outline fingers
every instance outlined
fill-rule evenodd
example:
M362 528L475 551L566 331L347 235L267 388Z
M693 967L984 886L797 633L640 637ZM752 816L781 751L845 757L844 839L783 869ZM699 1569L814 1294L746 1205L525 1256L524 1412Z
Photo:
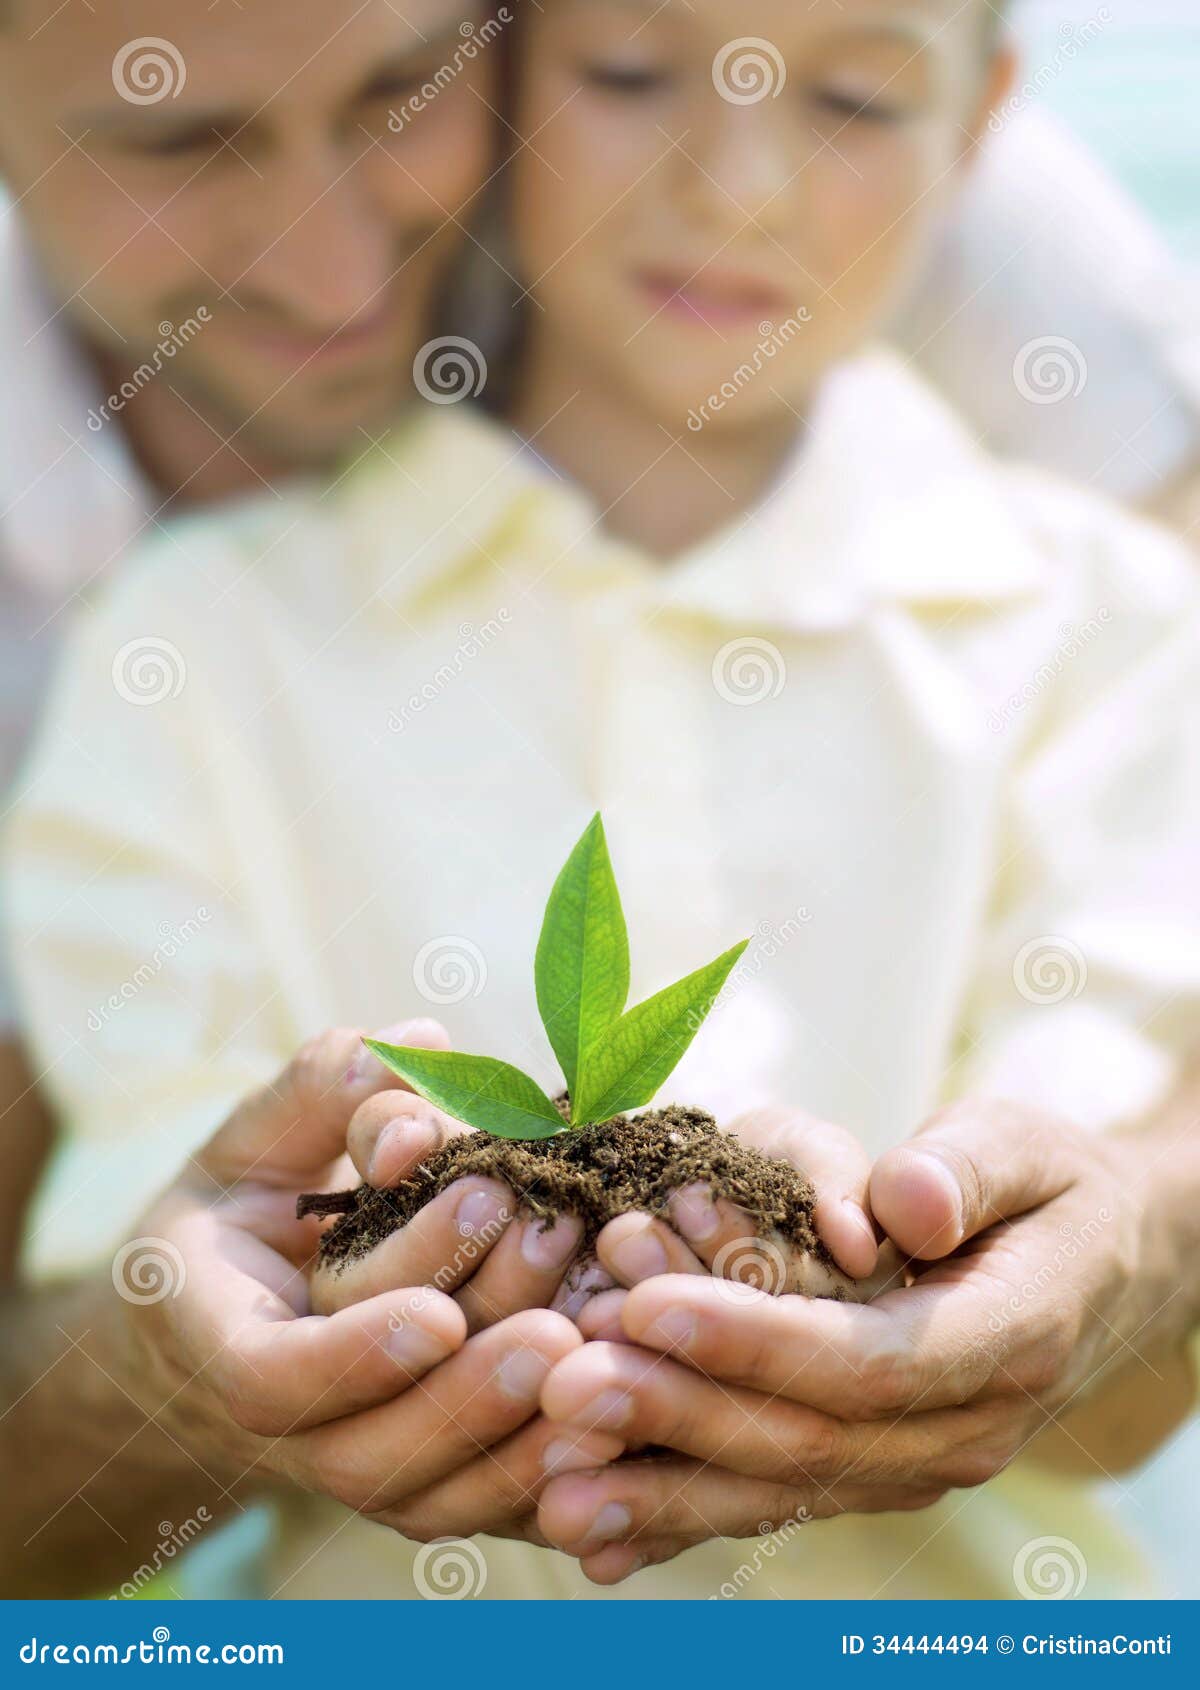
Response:
M442 1292L453 1292L480 1267L517 1215L517 1201L508 1187L496 1180L473 1178L457 1181L366 1255L333 1267L318 1265L312 1277L312 1300L315 1311L326 1314L381 1294L398 1285L432 1285Z
M450 1119L414 1093L401 1089L390 1089L368 1098L355 1112L348 1129L346 1147L361 1181L386 1190L413 1176L420 1163L443 1147L451 1138L467 1134L472 1130Z
M650 1278L669 1273L708 1275L709 1268L670 1227L646 1214L629 1212L609 1222L597 1239L597 1255L601 1264L617 1283L628 1287Z
M789 1537L809 1523L848 1511L875 1513L925 1506L938 1499L938 1491L899 1484L887 1486L844 1485L827 1491L812 1485L790 1486L748 1478L713 1465L674 1457L628 1461L553 1479L544 1489L538 1509L538 1526L548 1542L574 1556L591 1561L609 1544L638 1544L643 1537L661 1546L668 1542L684 1545L714 1538L761 1538L779 1532Z
M224 1252L189 1250L186 1258L195 1269L168 1314L181 1350L240 1428L261 1436L280 1437L392 1399L456 1352L466 1339L466 1322L453 1300L427 1288L394 1291L327 1319L295 1315L277 1281L285 1266L264 1244L237 1232Z
M551 1308L577 1323L596 1296L614 1289L614 1280L595 1258L590 1256L573 1262L551 1303Z
M421 1542L448 1536L464 1537L510 1530L516 1521L533 1514L545 1485L557 1474L601 1467L623 1454L624 1444L610 1434L574 1432L538 1416L492 1449L477 1456L438 1483L407 1498L400 1508L389 1513L382 1522Z
M541 1404L547 1417L579 1431L612 1433L630 1443L661 1445L683 1455L729 1468L744 1476L774 1482L801 1483L819 1477L805 1462L811 1448L813 1468L827 1459L826 1417L733 1386L717 1386L673 1361L632 1347L594 1343L586 1346L549 1375ZM788 1408L791 1412L787 1428L781 1426Z
M989 1328L989 1308L970 1284L919 1285L884 1294L877 1302L865 1306L787 1296L774 1298L757 1291L720 1282L674 1277L645 1283L630 1292L620 1314L627 1336L638 1346L668 1354L707 1375L803 1403L840 1417L869 1419L966 1402L991 1379L1006 1343L1021 1341L1021 1332Z
M466 1317L469 1331L477 1332L523 1309L547 1307L557 1295L583 1235L583 1223L575 1217L561 1214L550 1226L525 1210L515 1224L507 1229L469 1281L458 1292L455 1299Z
M845 1273L858 1280L870 1277L876 1266L877 1241L868 1200L871 1160L854 1135L843 1128L792 1109L764 1109L749 1113L734 1123L730 1131L765 1154L784 1160L811 1181L817 1193L814 1220L820 1237Z
M538 1526L549 1543L578 1558L594 1556L608 1543L629 1543L642 1536L696 1542L710 1538L757 1535L764 1522L776 1523L791 1517L810 1518L810 1490L789 1489L682 1458L653 1459L628 1461L553 1479L546 1485L538 1509Z
M585 1339L620 1343L629 1341L622 1322L622 1309L629 1293L623 1289L615 1289L596 1293L579 1313L576 1323Z
M906 1254L918 1260L937 1260L955 1251L963 1242L1000 1221L1016 1217L1062 1193L1071 1184L1079 1165L1073 1139L1058 1121L1015 1106L995 1103L957 1105L936 1116L915 1138L879 1157L870 1179L870 1201L878 1221Z
M459 1351L397 1399L338 1422L301 1434L281 1457L291 1467L294 1478L335 1497L358 1512L381 1515L450 1474L512 1434L536 1414L541 1391L553 1366L583 1341L568 1321L547 1311L527 1311L469 1340Z
M634 1544L610 1543L603 1546L598 1552L581 1558L579 1566L589 1580L599 1586L612 1586L651 1566L662 1565L683 1553L698 1540L641 1538Z
M857 1282L813 1254L796 1250L777 1234L762 1239L751 1216L723 1199L715 1201L705 1185L693 1185L673 1194L668 1208L674 1226L644 1214L628 1213L607 1224L597 1240L597 1257L617 1282L628 1287L664 1274L715 1275L780 1293L789 1289L809 1296L838 1297L859 1300L865 1291L877 1289L873 1281ZM688 1233L690 1245L680 1238L675 1228Z
M672 1360L631 1347L592 1343L566 1357L550 1374L541 1401L546 1416L579 1431L605 1431L622 1438L629 1447L658 1446L746 1477L812 1492L809 1505L815 1513L846 1484L885 1490L885 1498L854 1494L841 1499L856 1508L899 1505L895 1487L929 1490L977 1483L993 1475L1019 1447L1021 1432L1008 1405L1001 1403L907 1416L890 1423L845 1421L799 1404L706 1378Z
M353 1112L373 1093L401 1085L362 1044L362 1032L345 1028L326 1031L306 1044L277 1079L244 1101L193 1160L215 1180L225 1187L250 1176L265 1183L290 1183L318 1177L344 1149L347 1129ZM437 1048L448 1039L443 1028L430 1020L406 1021L377 1035L382 1039Z

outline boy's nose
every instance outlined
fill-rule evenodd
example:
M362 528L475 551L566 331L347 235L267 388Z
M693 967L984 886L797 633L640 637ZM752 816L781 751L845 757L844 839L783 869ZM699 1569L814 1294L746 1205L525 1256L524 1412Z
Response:
M681 145L688 165L688 201L711 220L719 219L739 228L751 220L765 228L784 222L789 194L804 163L789 129L768 106L733 107L714 92L705 125L695 127Z

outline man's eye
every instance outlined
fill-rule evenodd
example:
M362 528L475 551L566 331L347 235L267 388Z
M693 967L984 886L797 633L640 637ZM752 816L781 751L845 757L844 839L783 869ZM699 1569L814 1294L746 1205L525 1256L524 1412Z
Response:
M667 73L654 68L601 63L588 65L583 68L582 78L588 85L616 95L634 97L656 91L665 86L668 80Z
M882 125L899 123L905 115L901 109L877 97L860 98L856 95L832 88L819 88L812 91L812 99L820 110L845 122L859 120Z
M368 102L381 101L396 103L409 98L421 89L425 80L420 74L412 73L403 75L399 74L380 79L372 83L366 91L365 97ZM435 73L430 71L430 80Z
M130 141L127 150L149 158L161 158L166 159L190 157L199 157L218 152L223 145L221 136L210 126L191 130L184 130L145 141Z

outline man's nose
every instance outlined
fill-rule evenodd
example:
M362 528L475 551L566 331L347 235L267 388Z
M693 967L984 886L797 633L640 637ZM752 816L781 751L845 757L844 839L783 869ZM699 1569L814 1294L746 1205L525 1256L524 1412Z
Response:
M241 289L270 300L310 331L331 333L379 309L381 297L400 260L400 233L365 186L364 172L333 156L299 161L264 178L255 225L245 227L238 275L226 284L235 296Z

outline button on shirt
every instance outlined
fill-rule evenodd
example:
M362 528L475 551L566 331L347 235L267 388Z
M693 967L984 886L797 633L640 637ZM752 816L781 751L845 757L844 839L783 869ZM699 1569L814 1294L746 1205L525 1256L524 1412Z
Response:
M1026 1097L1101 1129L1152 1105L1172 1081L1200 1005L1200 655L1191 557L1159 532L1033 473L996 470L938 401L886 354L853 360L827 382L794 465L758 511L668 568L602 538L589 503L540 476L510 437L462 408L417 415L378 458L326 495L296 492L223 523L195 517L139 560L77 628L62 689L9 844L19 969L39 1049L69 1127L69 1148L34 1220L33 1255L41 1271L101 1257L235 1100L323 1024L382 1025L412 1011L441 1016L459 1047L512 1059L551 1087L557 1080L535 1007L532 954L548 887L590 813L603 810L629 919L636 996L644 996L748 934L752 945L668 1092L726 1117L759 1101L791 1102L847 1125L875 1152L904 1137L944 1098L976 1088ZM1135 1556L1082 1487L1019 1471L925 1515L805 1528L743 1581L744 1545L711 1544L639 1577L620 1594L898 1596L1011 1596L1013 1558L1037 1535L1068 1536L1086 1547L1093 1595L1146 1591ZM299 1494L283 1508L266 1585L283 1596L411 1593L413 1545ZM488 1596L601 1595L568 1560L523 1546L487 1542ZM123 698L113 686L113 655L150 631L169 648L170 671L155 702Z

